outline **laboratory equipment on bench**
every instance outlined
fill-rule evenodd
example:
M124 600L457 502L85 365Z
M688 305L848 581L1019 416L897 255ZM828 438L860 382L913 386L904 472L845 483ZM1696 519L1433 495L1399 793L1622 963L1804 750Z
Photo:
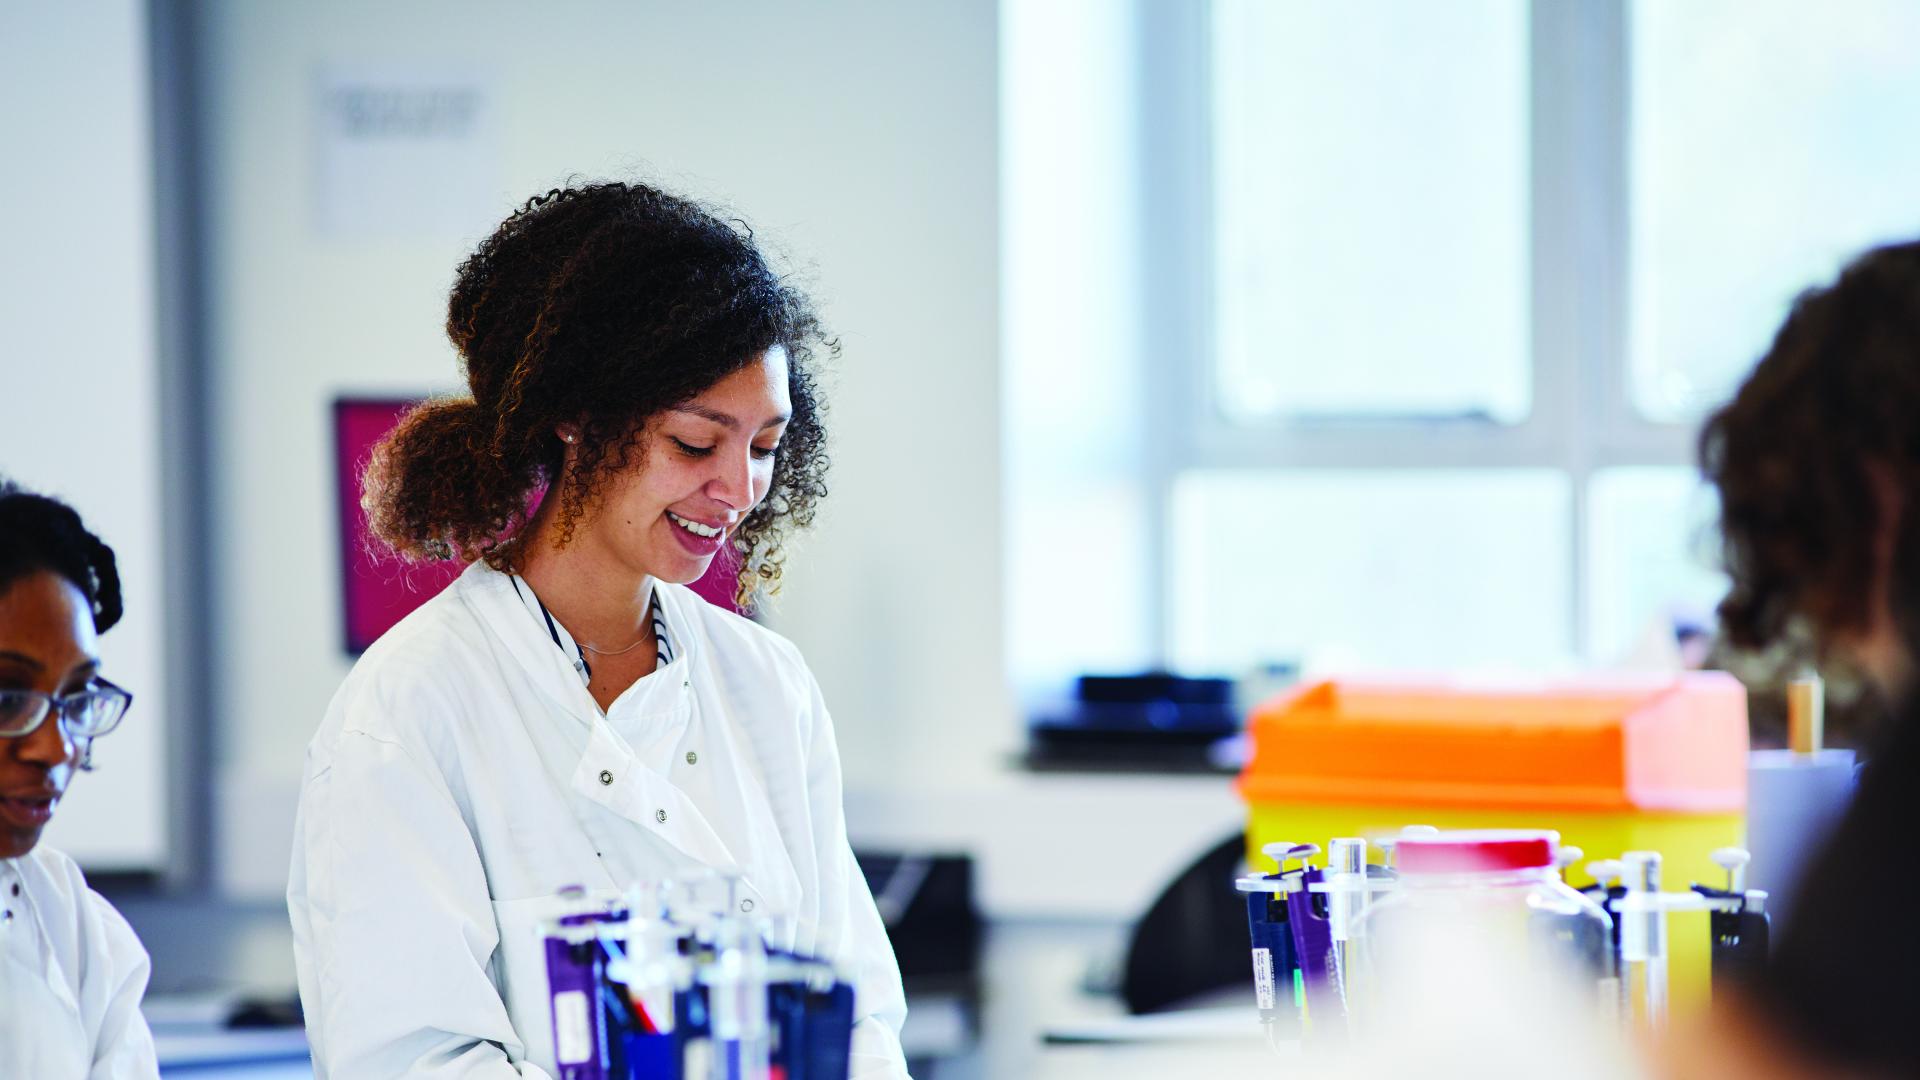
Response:
M1584 853L1562 846L1552 830L1442 830L1416 825L1374 841L1387 855L1380 865L1365 862L1366 842L1351 838L1332 839L1326 867L1313 866L1319 845L1280 840L1263 848L1276 871L1244 875L1235 885L1246 898L1257 1014L1272 1043L1297 1040L1312 1050L1378 1034L1377 1003L1394 990L1397 978L1462 963L1459 948L1490 948L1518 975L1555 977L1603 1025L1658 1031L1668 1022L1671 956L1678 950L1670 916L1703 912L1708 920L1699 945L1710 955L1712 984L1721 987L1746 981L1764 964L1770 931L1766 892L1745 887L1749 853L1735 846L1716 849L1710 859L1725 875L1725 885L1695 883L1687 893L1662 892L1664 858L1644 849L1584 865L1595 884L1578 890L1562 879Z
M1594 866L1596 879L1605 873L1605 905L1614 915L1616 953L1619 965L1622 1015L1634 1026L1656 1032L1666 1027L1669 1015L1669 958L1674 941L1667 919L1678 912L1705 912L1708 920L1707 945L1711 959L1711 983L1717 990L1748 983L1766 962L1771 923L1766 890L1746 888L1745 869L1752 857L1745 849L1730 847L1716 850L1711 857L1727 874L1725 889L1696 883L1687 892L1667 893L1661 889L1663 858L1659 852L1626 852L1616 864Z
M1750 805L1745 845L1753 857L1746 874L1752 886L1767 891L1770 911L1779 918L1790 919L1795 891L1806 866L1851 802L1856 784L1857 763L1854 751L1824 747L1824 685L1818 676L1810 675L1794 680L1787 688L1788 747L1753 750L1749 760Z
M1299 1039L1303 1029L1305 992L1289 917L1287 896L1299 888L1299 871L1287 872L1287 863L1317 853L1317 845L1297 846L1287 840L1267 844L1262 852L1276 863L1276 873L1250 875L1239 879L1235 886L1245 895L1247 904L1254 987L1258 1017L1270 1042Z
M1668 965L1667 913L1671 909L1663 901L1660 891L1662 859L1656 852L1628 852L1620 860L1624 895L1610 905L1617 916L1621 991L1623 995L1623 1014L1633 1025L1659 1030L1667 1021Z
M1143 767L1175 771L1221 771L1212 752L1216 746L1241 734L1244 713L1236 706L1234 682L1225 678L1182 676L1160 671L1128 675L1082 675L1076 680L1072 700L1041 710L1032 725L1027 764L1032 768Z
M1560 974L1577 984L1590 987L1593 1003L1601 1004L1613 970L1612 920L1597 903L1560 880L1556 835L1547 830L1457 830L1400 838L1395 850L1396 887L1362 914L1356 936L1364 941L1368 966L1376 979L1392 978L1396 963L1419 954L1412 935L1423 934L1511 949L1529 969Z
M1309 1021L1309 1032L1314 1043L1324 1044L1341 1042L1345 1035L1346 1009L1325 891L1325 871L1308 861L1321 850L1311 843L1295 849L1291 856L1300 860L1301 868L1294 877L1284 900Z
M1318 845L1281 842L1267 845L1263 853L1276 863L1276 873L1245 875L1235 885L1247 898L1257 1009L1270 1043L1297 1039L1317 1049L1337 1046L1348 1038L1351 1001L1360 995L1363 975L1355 950L1359 921L1374 896L1393 888L1393 871L1365 860L1367 841L1357 838L1336 838L1330 842L1327 868L1314 867L1310 860L1321 852ZM1299 869L1287 870L1287 864L1298 861Z
M1342 1004L1358 999L1363 992L1356 948L1359 919L1366 911L1371 899L1370 883L1366 858L1367 841L1356 838L1334 838L1330 843L1324 876L1326 923L1333 983Z
M854 990L828 963L767 946L768 921L741 912L739 877L704 872L694 879L644 885L618 897L592 896L577 888L563 893L569 908L543 926L556 1060L561 1080L846 1080L850 1061ZM716 887L727 895L725 904L700 904L697 894Z
M1717 876L1710 853L1741 842L1747 799L1747 714L1745 689L1724 672L1693 672L1502 684L1344 680L1305 685L1257 707L1248 724L1253 753L1237 787L1248 808L1248 860L1277 839L1371 836L1415 821L1445 828L1552 829L1567 844L1591 853L1659 850L1676 876L1705 881ZM1704 914L1677 914L1671 973L1675 999L1705 1002L1711 963Z
M1715 987L1753 983L1766 965L1771 941L1771 920L1768 891L1746 887L1746 869L1752 858L1748 851L1738 848L1725 848L1714 853L1714 861L1728 872L1724 889L1695 883L1691 891L1715 903L1708 910L1712 939L1712 974Z

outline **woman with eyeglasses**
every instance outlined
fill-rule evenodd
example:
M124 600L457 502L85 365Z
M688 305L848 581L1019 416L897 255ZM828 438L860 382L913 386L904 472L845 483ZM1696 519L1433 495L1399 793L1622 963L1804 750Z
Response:
M123 608L114 554L67 505L0 481L0 1077L45 1080L158 1076L152 1037L139 1008L149 976L149 957L125 919L87 884L72 859L38 843L76 769L89 770L92 742L116 728L131 702L131 695L102 678L96 638L119 620Z

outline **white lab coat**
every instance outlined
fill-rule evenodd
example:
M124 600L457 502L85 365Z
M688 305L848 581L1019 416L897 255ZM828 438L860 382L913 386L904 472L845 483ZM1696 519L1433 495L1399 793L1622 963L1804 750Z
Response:
M149 978L149 957L125 919L104 899L89 888L72 859L43 845L19 858L0 860L0 1077L40 1080L126 1080L159 1076L153 1040L139 1007Z
M288 889L299 986L319 1077L546 1077L556 1070L539 924L564 886L610 891L703 867L739 867L755 913L790 916L796 950L836 960L857 989L854 1076L905 1077L898 1037L906 1006L891 945L846 839L837 748L819 688L790 642L677 586L659 587L674 659L632 685L603 715L570 662L506 575L477 563L446 590L406 618L365 653L336 695L309 750Z

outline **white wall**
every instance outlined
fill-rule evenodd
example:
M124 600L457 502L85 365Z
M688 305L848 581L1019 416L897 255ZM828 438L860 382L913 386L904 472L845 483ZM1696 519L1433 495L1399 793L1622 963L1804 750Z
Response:
M341 653L328 406L339 391L450 389L456 362L439 329L454 265L491 221L464 236L341 239L314 228L313 85L322 66L349 63L456 65L492 74L502 108L497 213L568 176L641 176L733 206L813 273L817 296L846 349L831 383L834 471L824 522L793 562L789 589L773 620L808 655L834 709L851 787L963 787L1020 738L1002 677L999 558L995 5L989 2L615 3L334 2L322 5L206 0L200 13L208 106L213 457L219 875L230 892L264 897L282 891L303 748L349 662Z
M167 727L164 639L160 405L154 318L151 142L145 4L142 0L23 1L0 5L0 194L7 224L0 254L0 386L0 472L32 489L66 498L115 550L124 586L126 617L100 643L106 675L136 693L136 704L121 728L97 745L98 773L77 777L46 839L96 870L163 870L167 859L166 779Z

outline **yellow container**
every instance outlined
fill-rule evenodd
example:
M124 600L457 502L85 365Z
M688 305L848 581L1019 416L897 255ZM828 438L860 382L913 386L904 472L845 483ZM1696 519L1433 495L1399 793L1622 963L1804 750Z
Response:
M1725 875L1709 859L1713 849L1742 843L1746 794L1747 717L1744 688L1721 672L1654 679L1642 677L1493 690L1434 684L1327 682L1302 687L1256 709L1249 723L1254 752L1238 786L1249 806L1248 847L1251 865L1271 869L1260 848L1275 841L1325 844L1333 837L1378 837L1415 823L1447 828L1544 828L1556 830L1591 861L1641 849L1662 853L1665 891L1682 891L1695 882L1723 885ZM1704 913L1670 916L1671 997L1678 1008L1707 1000L1711 947ZM1581 867L1568 874L1575 886L1591 883Z

